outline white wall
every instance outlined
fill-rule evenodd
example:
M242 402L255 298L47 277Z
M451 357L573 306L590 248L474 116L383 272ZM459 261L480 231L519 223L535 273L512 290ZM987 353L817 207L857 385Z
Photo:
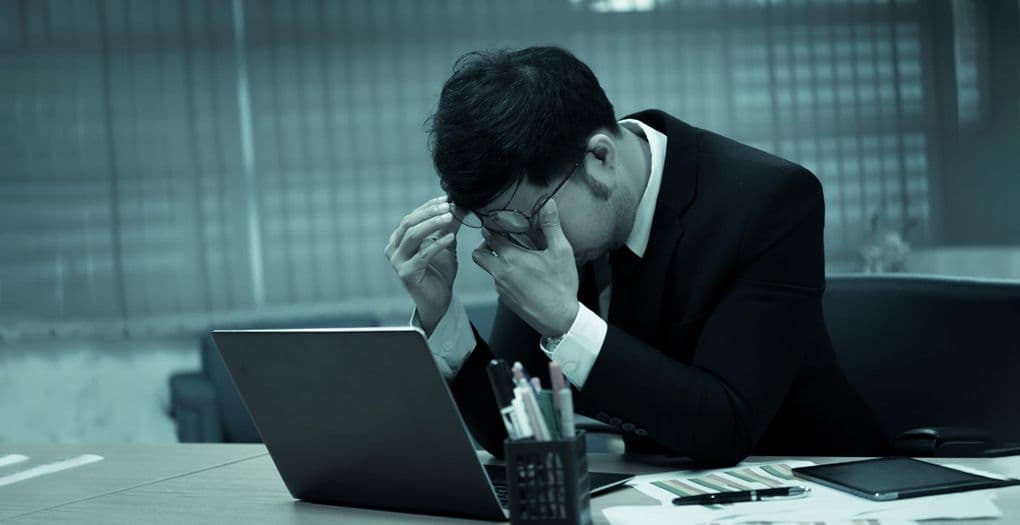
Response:
M165 413L169 398L168 375L177 370L198 368L197 338L175 339L100 341L43 341L3 344L0 348L0 443L77 442L175 442L176 438L173 422Z

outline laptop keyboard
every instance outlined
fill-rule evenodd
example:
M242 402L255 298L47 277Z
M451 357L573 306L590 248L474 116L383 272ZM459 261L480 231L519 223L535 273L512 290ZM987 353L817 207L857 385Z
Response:
M506 484L506 472L504 467L495 465L484 465L500 504L505 507L509 506L508 496L508 492Z

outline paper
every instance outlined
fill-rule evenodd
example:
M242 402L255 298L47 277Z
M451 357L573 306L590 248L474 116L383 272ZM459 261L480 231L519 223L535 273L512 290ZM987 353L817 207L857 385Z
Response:
M743 463L733 468L704 471L687 471L671 472L635 477L628 484L659 501L661 505L609 507L603 511L610 523L617 525L682 522L687 523L735 523L758 522L784 523L799 522L891 524L912 523L917 520L995 518L1002 514L993 502L995 489L882 502L872 501L792 477L788 469L813 464L805 461L790 461L781 463ZM671 500L681 493L720 492L715 487L739 490L781 485L802 485L812 489L807 497L709 506L674 506ZM967 469L972 472L987 475L983 472ZM947 465L952 468L963 468L953 465Z
M758 524L767 523L774 525L804 525L804 521L763 521L756 518L732 520L720 519L694 511L686 514L678 514L674 507L654 506L621 506L606 508L603 512L608 521L613 525L645 525L681 523L688 524L710 523L714 525L720 525L753 522ZM905 521L884 519L878 520L868 519L858 520L841 520L807 521L812 525L916 525L916 521L910 520Z
M628 484L663 504L672 505L672 500L678 496L732 490L745 490L794 485L808 486L803 480L795 479L789 469L814 464L807 461L766 462L745 462L732 468L710 470L670 472L638 476L632 479ZM756 505L770 505L784 500L764 502L755 502ZM716 508L729 507L734 505L715 505Z
M85 454L67 460L45 464L30 468L26 470L5 476L0 476L0 487L44 475L58 472L86 465L100 461L104 459L102 456L91 454Z
M1015 456L996 458L995 461L1007 475L1009 477L1016 478L1020 478L1020 455Z
M11 454L9 455L0 456L0 467L11 465L25 461L29 459L28 457L23 455L17 454Z

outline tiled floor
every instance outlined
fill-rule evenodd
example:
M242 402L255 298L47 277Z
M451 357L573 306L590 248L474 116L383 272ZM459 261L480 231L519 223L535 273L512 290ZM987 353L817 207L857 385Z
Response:
M167 339L129 339L114 341L75 341L57 340L0 344L0 443L75 442L171 442L176 441L173 422L166 414L168 395L167 378L173 371L198 368L197 337Z

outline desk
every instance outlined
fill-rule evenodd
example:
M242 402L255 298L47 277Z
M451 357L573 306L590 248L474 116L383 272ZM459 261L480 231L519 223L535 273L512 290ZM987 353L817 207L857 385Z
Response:
M105 456L104 461L27 480L0 488L0 520L4 525L105 523L198 524L244 523L359 524L424 523L493 523L487 522L311 504L291 499L263 445L180 445L0 445L0 454L26 454L35 460L54 461L88 453ZM645 473L681 468L679 463L644 464L625 460L618 454L591 454L590 465L593 470ZM605 506L655 504L652 499L630 487L592 499L594 523L607 523L601 511ZM1003 474L1020 474L1020 457L987 459L953 459L948 461ZM1004 513L1001 523L1020 523L1020 486L1001 489L997 504ZM809 458L803 458L823 464L844 458ZM8 473L18 467L3 467L0 474ZM972 523L989 524L991 520L976 520ZM757 457L751 460L790 459Z
M6 475L39 465L68 459L84 454L98 454L106 458L100 462L0 487L0 522L10 518L81 501L85 501L213 468L234 462L264 456L266 452L263 446L202 445L194 446L131 444L114 445L16 445L0 444L0 455L19 454L29 456L30 461L0 468L0 476Z

